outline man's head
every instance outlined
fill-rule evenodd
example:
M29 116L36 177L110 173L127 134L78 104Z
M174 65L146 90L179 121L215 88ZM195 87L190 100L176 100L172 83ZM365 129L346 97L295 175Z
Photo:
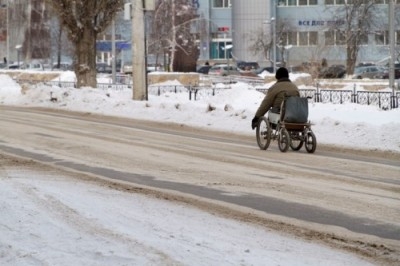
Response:
M283 67L280 67L277 71L275 77L278 81L279 80L283 78L289 78L289 74L287 69Z

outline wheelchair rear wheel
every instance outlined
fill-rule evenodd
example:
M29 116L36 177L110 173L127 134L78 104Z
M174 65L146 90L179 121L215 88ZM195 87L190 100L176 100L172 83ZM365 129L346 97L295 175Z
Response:
M256 133L257 143L260 148L260 149L265 150L269 147L271 140L271 134L272 130L269 123L268 119L265 117L261 117L259 120L258 125L256 129Z
M290 143L290 147L293 151L297 151L301 149L303 145L304 141L302 139L301 132L290 132L290 136L291 140Z
M305 148L308 153L314 153L316 149L317 143L316 137L314 133L310 130L307 130L305 134Z
M287 128L282 128L279 130L278 137L278 146L280 151L282 152L286 152L288 149L290 145L291 140L288 131L285 129Z

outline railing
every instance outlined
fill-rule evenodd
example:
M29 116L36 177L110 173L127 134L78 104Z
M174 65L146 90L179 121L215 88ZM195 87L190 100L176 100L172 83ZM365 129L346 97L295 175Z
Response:
M353 90L342 90L320 89L317 85L317 89L300 89L300 93L302 97L309 97L311 102L332 103L336 104L355 103L366 105L374 105L385 110L399 107L400 97L400 91L395 92L394 96L391 92L357 90L355 85ZM225 89L216 86L215 82L213 85L206 86L162 85L150 85L148 88L148 93L154 95L159 95L169 92L176 93L180 93L184 92L189 94L189 100L196 100L201 98L214 96ZM132 89L132 85L122 84L97 83L98 88L103 89L121 90L126 89ZM76 88L76 82L56 81L48 81L43 83L52 86L57 86L63 88ZM221 77L222 78L229 78L224 80L230 82L237 82L233 76ZM256 90L265 93L268 89L261 87L255 87ZM17 82L22 83L26 82L30 83L29 80L24 80L18 79ZM257 80L254 84L260 85ZM242 77L239 82L244 82Z
M339 104L350 103L356 103L364 105L374 105L380 108L385 110L389 109L398 108L400 100L400 91L395 92L393 96L391 92L365 91L357 91L355 87L353 90L326 90L316 88L318 89L300 89L300 95L303 97L311 97L310 101L314 102L329 103ZM264 93L269 89L260 88L256 90Z

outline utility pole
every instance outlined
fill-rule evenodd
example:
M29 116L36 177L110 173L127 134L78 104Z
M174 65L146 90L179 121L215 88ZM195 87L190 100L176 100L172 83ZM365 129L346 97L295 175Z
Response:
M9 66L10 62L10 24L10 14L9 16L10 8L10 2L11 1L7 0L7 11L6 9L7 15L6 20L7 34L6 53L7 67Z
M133 91L133 100L146 100L146 70L147 66L145 66L145 38L144 21L144 17L143 0L131 0L132 20L132 69Z
M389 72L389 86L392 90L392 102L391 107L394 108L396 107L395 100L395 94L394 73L394 68L395 48L395 41L394 20L394 0L389 0L388 6L389 18L389 31L390 51Z
M112 32L111 37L112 47L112 62L111 60L112 66L112 83L115 84L116 84L116 55L115 30L115 19L113 19L112 22Z
M273 33L273 42L272 46L273 52L273 73L276 73L277 68L276 63L277 58L276 53L276 18L274 17L271 18L271 22Z

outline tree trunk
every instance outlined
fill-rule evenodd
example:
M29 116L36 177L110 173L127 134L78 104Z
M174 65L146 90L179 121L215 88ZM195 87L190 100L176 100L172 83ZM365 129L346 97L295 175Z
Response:
M171 45L172 47L170 55L170 63L169 68L171 72L175 71L174 66L175 57L177 48L176 45L176 35L175 16L175 10L176 12L175 0L172 0L171 13L171 22L172 28Z
M346 61L347 69L347 73L348 75L352 75L354 72L355 67L357 59L358 49L359 46L353 41L349 44L347 46L347 57Z
M84 26L82 30L82 38L76 41L75 46L77 50L76 54L77 56L76 61L74 65L74 70L76 75L78 88L85 87L97 88L96 71L96 44L97 34L94 30L89 27Z
M57 68L60 69L61 61L61 55L62 43L62 39L63 29L61 25L60 24L59 29L57 41ZM53 69L53 66L52 67Z

